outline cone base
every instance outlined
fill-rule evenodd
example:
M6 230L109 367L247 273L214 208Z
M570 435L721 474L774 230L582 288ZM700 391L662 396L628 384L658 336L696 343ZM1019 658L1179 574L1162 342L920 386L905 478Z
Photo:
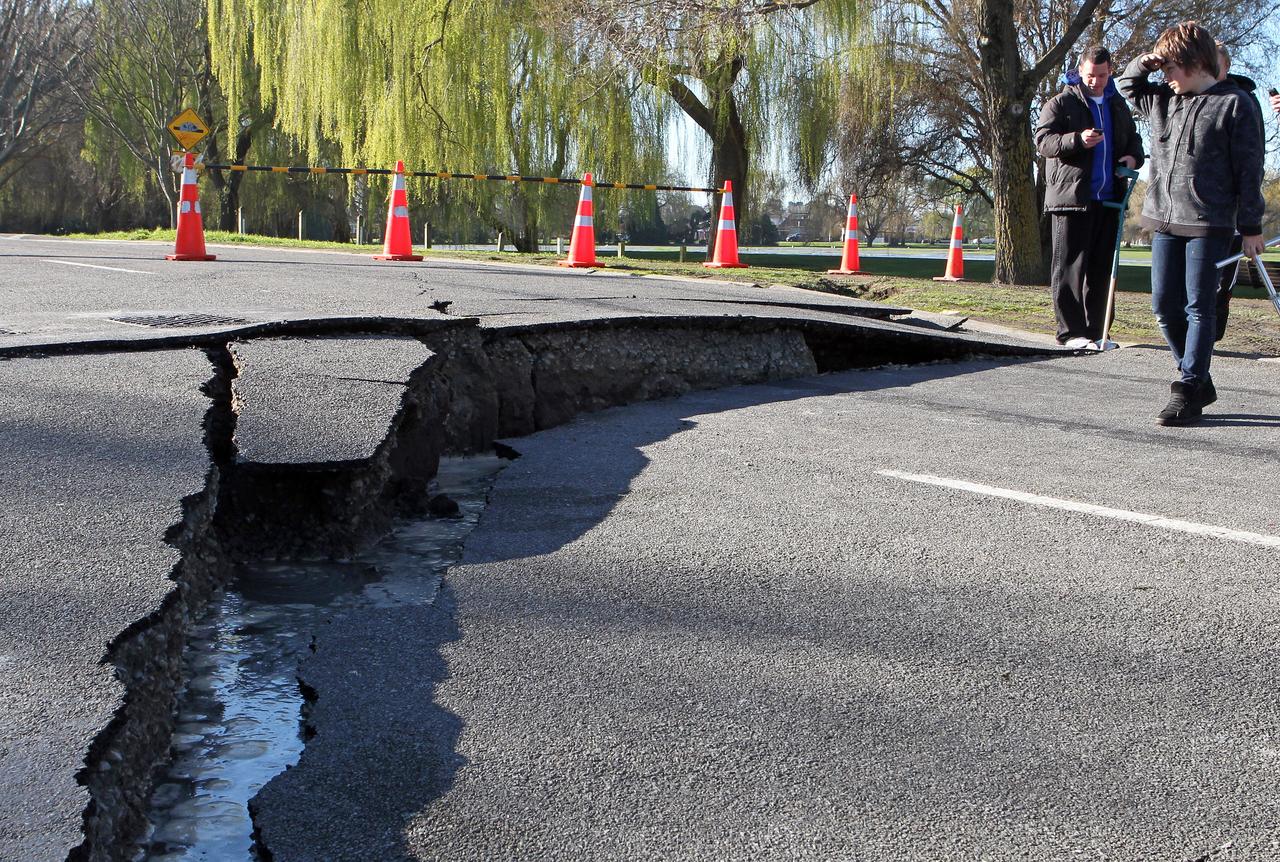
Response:
M424 259L422 255L375 255L371 259L382 261L401 261L412 262L421 261Z
M717 262L713 261L711 262L705 262L701 265L708 268L748 268L749 265L742 263L735 263Z
M211 261L216 259L216 255L202 255L180 254L170 254L165 256L165 260L178 261Z
M962 277L950 276L942 276L940 277L935 277L931 280L939 281L950 282L960 282L966 280Z
M844 275L865 274L863 270L839 269L830 269L826 271L829 274L840 274Z
M576 268L605 268L605 265L596 261L583 261L564 260L556 262L558 266Z

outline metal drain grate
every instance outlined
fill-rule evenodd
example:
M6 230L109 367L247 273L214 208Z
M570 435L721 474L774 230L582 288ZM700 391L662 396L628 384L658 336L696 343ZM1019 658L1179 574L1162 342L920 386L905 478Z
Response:
M183 315L139 315L109 318L113 321L132 325L154 327L197 327L235 325L242 325L250 322L245 319L202 314L187 314Z

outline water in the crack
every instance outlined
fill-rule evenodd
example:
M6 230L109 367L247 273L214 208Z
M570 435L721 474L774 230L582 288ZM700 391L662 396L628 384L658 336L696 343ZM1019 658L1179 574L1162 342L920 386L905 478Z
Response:
M244 567L222 597L194 625L184 657L188 683L181 699L170 762L159 777L152 797L148 831L134 856L135 860L251 860L255 858L248 802L272 777L298 761L304 745L300 715L303 699L297 679L298 667L323 621L346 608L430 602L436 597L444 570L459 558L464 540L476 523L495 475L505 462L495 457L442 459L437 479L439 489L459 503L460 517L406 521L380 544L348 562L263 563Z

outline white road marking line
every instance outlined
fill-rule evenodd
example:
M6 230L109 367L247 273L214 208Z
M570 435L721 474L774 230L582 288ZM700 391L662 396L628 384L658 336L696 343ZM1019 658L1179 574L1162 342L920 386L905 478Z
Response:
M134 270L116 267L103 266L71 261L48 259L42 259L42 262L46 262L67 265L84 267L128 273L153 275L157 273L151 272Z
M1204 535L1273 548L1280 548L1280 536L1261 534L1160 516L1033 494L949 478L891 470L879 470L879 475L1018 501L1039 506L1077 512L1141 524L1162 529Z

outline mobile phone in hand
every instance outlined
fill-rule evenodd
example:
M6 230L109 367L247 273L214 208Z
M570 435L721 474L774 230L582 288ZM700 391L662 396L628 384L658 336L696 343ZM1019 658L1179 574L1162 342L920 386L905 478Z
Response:
M1280 96L1280 92L1274 86L1268 90L1268 95L1273 97Z

